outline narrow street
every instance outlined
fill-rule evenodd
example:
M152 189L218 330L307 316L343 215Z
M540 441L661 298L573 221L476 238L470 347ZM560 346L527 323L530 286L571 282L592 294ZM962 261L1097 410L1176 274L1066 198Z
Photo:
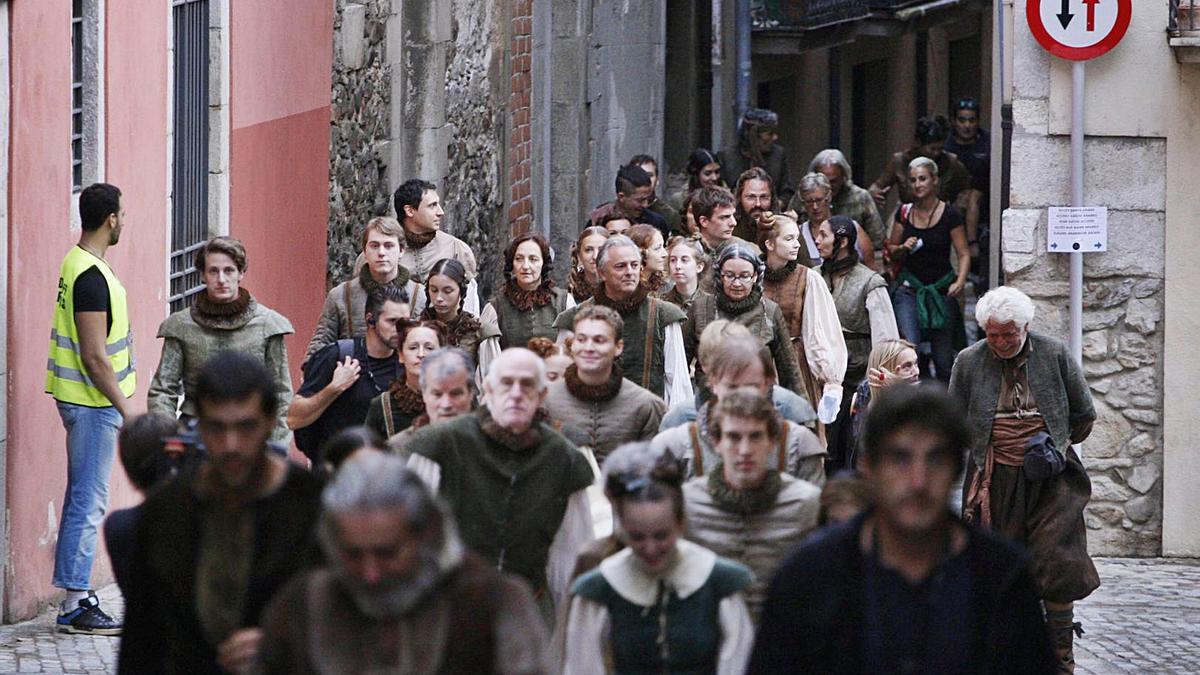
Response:
M1125 673L1200 673L1200 596L1200 559L1152 559L1096 558L1103 584L1093 596L1076 607L1076 619L1083 623L1086 634L1076 642L1078 675L1105 675ZM0 673L115 673L118 640L114 638L60 634L52 630L53 614L48 612L35 620L0 628ZM118 616L124 608L114 585L99 593L105 608L112 607Z

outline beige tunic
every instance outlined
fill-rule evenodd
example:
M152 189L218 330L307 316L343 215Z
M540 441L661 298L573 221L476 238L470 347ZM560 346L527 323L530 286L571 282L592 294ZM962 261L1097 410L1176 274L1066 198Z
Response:
M746 592L746 598L753 620L757 623L767 587L785 556L816 526L821 490L810 483L781 473L782 486L774 506L765 512L746 515L722 509L709 492L707 476L689 480L683 487L687 520L687 539L712 550L718 555L744 564L754 573L754 581Z
M572 395L563 378L550 384L543 406L552 419L562 423L561 433L578 446L591 448L601 464L610 452L623 443L650 440L655 436L666 409L664 400L627 379L622 380L621 389L612 400L600 402L587 401Z
M814 432L787 420L788 435L785 444L785 466L780 468L775 451L771 456L771 467L782 471L819 487L825 484L824 460L827 454ZM660 432L651 442L653 449L660 452L668 450L685 464L685 475L690 478L706 473L719 463L720 457L705 434L698 431L693 435L693 428L698 422L692 422ZM694 459L698 444L703 467L696 467Z

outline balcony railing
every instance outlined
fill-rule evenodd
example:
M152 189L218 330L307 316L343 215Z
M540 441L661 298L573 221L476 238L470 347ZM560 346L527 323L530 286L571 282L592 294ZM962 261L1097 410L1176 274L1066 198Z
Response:
M1168 42L1178 63L1200 63L1200 0L1168 0Z
M1197 30L1197 26L1200 22L1200 0L1169 0L1168 30L1173 34L1181 32L1192 32Z
M756 18L754 24L756 29L782 27L812 28L867 17L873 4L892 4L884 0L761 0L761 19Z

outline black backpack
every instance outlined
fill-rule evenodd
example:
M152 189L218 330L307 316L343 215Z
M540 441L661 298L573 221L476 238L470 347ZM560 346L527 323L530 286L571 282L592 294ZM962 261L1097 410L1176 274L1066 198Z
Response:
M298 449L315 464L320 460L320 447L329 436L325 428L323 414L307 426L293 430L294 441ZM353 356L354 350L354 339L340 339L336 342L338 351L337 363L341 363L349 356Z

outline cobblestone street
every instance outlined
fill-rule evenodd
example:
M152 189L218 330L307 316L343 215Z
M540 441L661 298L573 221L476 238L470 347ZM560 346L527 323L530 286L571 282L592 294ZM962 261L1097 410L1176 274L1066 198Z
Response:
M1075 643L1079 675L1104 675L1120 673L1200 673L1200 582L1200 560L1122 559L1096 559L1104 585L1090 598L1076 607L1076 619L1082 622L1087 633ZM0 628L0 673L35 672L58 673L115 673L117 638L60 634L53 631L53 614L47 613L35 620ZM122 607L114 585L99 593L105 608L119 615Z

